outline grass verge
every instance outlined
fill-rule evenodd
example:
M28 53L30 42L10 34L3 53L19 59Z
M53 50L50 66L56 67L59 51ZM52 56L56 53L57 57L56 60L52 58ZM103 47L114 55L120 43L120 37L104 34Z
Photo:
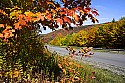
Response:
M76 83L125 83L125 76L119 75L116 74L108 70L104 69L96 68L88 64L81 63L83 62L81 61L77 61L67 56L61 57L63 56L58 56L59 66L63 71L64 73L62 80L61 78L62 82L63 83L68 83L66 82L73 83L71 82Z

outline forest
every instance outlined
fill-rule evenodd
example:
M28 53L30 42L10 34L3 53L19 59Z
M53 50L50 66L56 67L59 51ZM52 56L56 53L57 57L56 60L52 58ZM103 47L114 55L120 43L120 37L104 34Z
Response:
M121 49L125 49L125 20L123 16L119 21L114 22L114 21L107 23L97 25L93 26L90 28L85 28L76 33L71 33L65 36L62 36L64 35L59 33L58 35L57 33L57 35L54 39L49 42L49 44L60 46L74 46L85 47L83 46L87 47L91 46L97 48L112 48Z

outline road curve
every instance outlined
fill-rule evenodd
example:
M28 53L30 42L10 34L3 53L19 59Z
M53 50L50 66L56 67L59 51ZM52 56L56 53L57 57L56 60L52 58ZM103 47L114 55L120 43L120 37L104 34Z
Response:
M98 62L101 66L103 64L102 68L105 64L105 66L106 68L108 64L110 68L113 66L117 67L118 70L120 70L122 68L121 72L122 70L121 74L123 71L125 75L125 55L123 54L117 54L106 52L94 52L94 55L90 58L84 58L83 60L91 62L91 64L96 63L94 64L99 65L97 64ZM62 48L57 46L53 46L47 45L48 49L52 52L55 51L62 56L64 55L68 55L70 53L64 48ZM115 71L116 71L116 69L112 70ZM79 49L75 50L78 51L78 50ZM119 67L120 69L118 69Z

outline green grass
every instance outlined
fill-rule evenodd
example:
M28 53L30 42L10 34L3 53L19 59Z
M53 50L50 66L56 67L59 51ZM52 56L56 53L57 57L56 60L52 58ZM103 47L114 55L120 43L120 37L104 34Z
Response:
M107 52L117 54L124 54L125 56L125 52L123 51L113 51L101 50L92 50L95 52Z
M94 71L95 73L95 77L97 77L90 82L91 83L125 83L125 76L121 75L118 75L106 69L94 68L96 67L91 66L88 64L84 64L81 62L79 62L77 61L78 64L82 64L84 66L83 70L88 70L85 72L89 73ZM83 71L78 71L81 72Z

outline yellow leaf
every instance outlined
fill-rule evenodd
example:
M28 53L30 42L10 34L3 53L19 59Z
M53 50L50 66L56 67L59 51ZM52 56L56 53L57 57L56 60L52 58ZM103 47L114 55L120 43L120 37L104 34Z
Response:
M11 26L7 26L6 29L11 29L12 27Z
M14 35L15 34L10 34L10 37L13 37Z
M14 77L13 75L14 78L19 76L20 73L17 69L16 67L14 71Z
M66 70L64 69L62 69L63 73L66 75Z
M27 16L34 16L35 14L31 12L25 12L24 14Z

